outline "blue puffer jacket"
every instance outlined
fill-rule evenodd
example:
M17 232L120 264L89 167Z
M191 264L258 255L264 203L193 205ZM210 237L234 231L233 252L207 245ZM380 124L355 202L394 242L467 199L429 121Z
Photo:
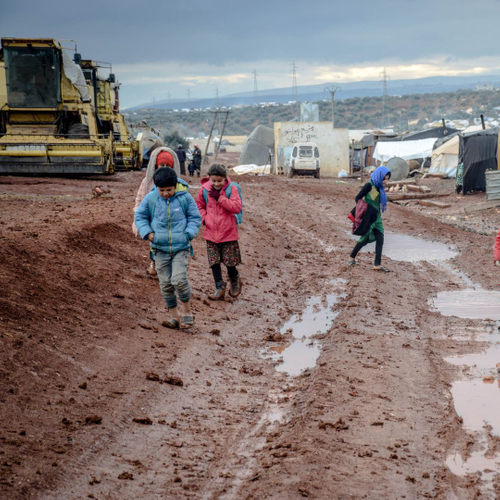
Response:
M197 234L201 225L201 216L193 198L188 192L189 185L179 178L174 196L166 200L159 195L156 186L143 200L135 213L134 219L140 235L144 240L151 231L155 233L153 242L150 243L151 248L158 249L170 253L174 253L190 248L190 242ZM179 202L180 197L185 197L184 203ZM150 215L150 204L153 208L154 213Z

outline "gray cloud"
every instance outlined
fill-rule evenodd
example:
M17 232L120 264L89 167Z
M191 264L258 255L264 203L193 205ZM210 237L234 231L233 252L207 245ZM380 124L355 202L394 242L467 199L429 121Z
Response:
M500 3L495 0L484 0L480 3L463 0L421 0L417 2L389 0L363 0L353 1L311 0L307 2L291 0L245 1L223 0L148 0L141 2L134 0L89 0L85 2L16 0L11 2L4 1L0 18L0 33L4 36L47 37L76 39L82 56L122 64L156 63L161 64L176 63L177 70L204 63L212 66L215 73L233 65L256 64L260 61L279 61L289 63L293 60L304 61L312 65L379 65L385 60L411 61L443 57L450 61L497 56Z

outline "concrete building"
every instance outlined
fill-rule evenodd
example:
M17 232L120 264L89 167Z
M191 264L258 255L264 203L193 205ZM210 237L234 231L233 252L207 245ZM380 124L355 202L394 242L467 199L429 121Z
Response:
M321 177L337 177L340 170L345 170L349 171L349 133L347 128L333 128L331 122L279 122L274 124L275 142L275 172L279 174L284 174L289 161L293 145L297 143L310 142L314 143L318 146L321 164Z

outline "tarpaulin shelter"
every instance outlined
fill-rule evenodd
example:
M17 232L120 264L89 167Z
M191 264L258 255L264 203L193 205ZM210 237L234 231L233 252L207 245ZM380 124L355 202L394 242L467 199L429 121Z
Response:
M459 151L460 135L482 130L482 126L471 126L460 132L455 133L438 140L435 144L435 148L431 156L431 166L428 173L436 173L445 174L449 177L456 177L457 169L459 162Z
M437 138L427 138L425 139L410 141L378 141L376 145L373 157L384 164L392 158L395 157L403 158L404 160L419 159L424 159L430 156L433 150L434 143L436 142Z
M457 191L466 194L471 191L486 191L486 178L485 174L486 170L498 170L497 154L498 140L498 129L487 129L476 132L461 134L459 145L459 165L457 179Z
M269 163L269 156L272 152L274 147L274 129L260 125L253 130L244 143L238 164L241 165L253 164L258 165L265 165Z

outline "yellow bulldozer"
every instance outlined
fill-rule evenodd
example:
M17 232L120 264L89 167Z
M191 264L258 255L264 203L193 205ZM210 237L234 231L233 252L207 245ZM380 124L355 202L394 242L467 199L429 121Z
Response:
M114 135L112 131L102 131L91 94L94 90L87 85L82 69L70 56L59 41L53 39L13 38L2 38L0 56L0 173L25 174L111 174L115 171L114 156L118 152L114 146Z
M113 160L116 170L135 169L140 169L142 165L142 159L141 142L135 139L129 131L119 107L119 90L120 84L116 80L112 70L111 64L89 60L81 60L80 64L87 83L91 88L91 96L97 117L99 131L104 134L113 134ZM99 67L111 70L107 79L103 78L99 73Z

